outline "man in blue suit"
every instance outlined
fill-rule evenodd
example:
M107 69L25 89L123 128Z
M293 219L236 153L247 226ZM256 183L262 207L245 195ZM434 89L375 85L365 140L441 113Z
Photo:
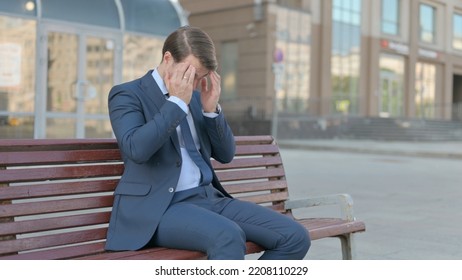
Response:
M310 245L310 239L305 229L297 223L283 215L255 204L234 199L223 189L211 166L210 157L222 163L230 162L234 158L235 149L234 136L218 103L220 95L220 76L216 73L217 64L214 45L210 37L199 28L185 26L180 28L168 36L164 44L161 64L139 79L113 87L109 95L109 109L111 122L125 165L125 170L115 191L115 198L108 231L106 250L137 250L147 246L158 246L202 251L206 253L209 259L244 259L246 239L252 241L267 249L260 259L302 259L306 254Z

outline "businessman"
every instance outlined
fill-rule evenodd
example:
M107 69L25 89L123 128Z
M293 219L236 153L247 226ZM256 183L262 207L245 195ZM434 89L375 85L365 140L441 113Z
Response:
M246 240L253 241L266 249L260 259L303 259L309 249L310 239L305 229L288 217L255 204L234 199L223 189L211 166L211 158L225 164L233 159L235 151L234 136L225 119L223 111L219 104L220 90L220 75L216 72L217 66L215 49L211 38L199 28L186 26L180 28L169 35L164 43L161 64L139 79L112 87L108 102L111 123L125 164L125 170L115 191L115 197L107 237L106 250L136 250L150 246L156 246L203 251L209 259L244 259Z

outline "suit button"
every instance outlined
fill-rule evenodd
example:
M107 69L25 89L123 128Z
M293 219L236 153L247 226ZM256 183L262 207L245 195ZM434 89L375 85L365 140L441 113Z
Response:
M176 164L177 167L181 167L181 161L177 161Z
M169 190L167 190L171 193L174 192L174 188L169 188Z

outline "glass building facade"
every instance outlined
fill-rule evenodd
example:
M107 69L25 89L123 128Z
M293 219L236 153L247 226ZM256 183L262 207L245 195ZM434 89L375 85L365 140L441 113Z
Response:
M311 51L310 42L311 37L310 26L310 17L309 13L279 6L276 10L276 37L273 70L278 76L275 87L276 93L277 110L286 114L301 114L309 112L310 90L310 55Z
M388 1L381 0L381 32L386 34L395 35L400 35L400 0L386 0Z
M453 36L452 45L454 49L462 51L462 13L454 13L453 18Z
M332 51L331 64L332 86L332 91L331 114L351 114L355 115L359 113L359 90L360 68L361 36L361 0L333 0L332 17Z
M83 0L79 1L61 0L11 1L0 0L0 138L90 138L111 137L112 133L107 110L107 95L113 85L139 77L160 63L163 40L171 32L187 22L182 9L176 1L160 0Z

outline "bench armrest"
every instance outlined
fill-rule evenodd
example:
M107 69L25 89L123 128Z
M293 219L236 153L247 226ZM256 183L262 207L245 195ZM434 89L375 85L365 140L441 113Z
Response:
M342 218L348 221L354 221L355 219L353 211L353 200L349 194L332 194L334 195L319 196L306 198L296 199L286 201L284 206L286 210L291 210L301 208L320 206L333 205L339 205L340 207Z

